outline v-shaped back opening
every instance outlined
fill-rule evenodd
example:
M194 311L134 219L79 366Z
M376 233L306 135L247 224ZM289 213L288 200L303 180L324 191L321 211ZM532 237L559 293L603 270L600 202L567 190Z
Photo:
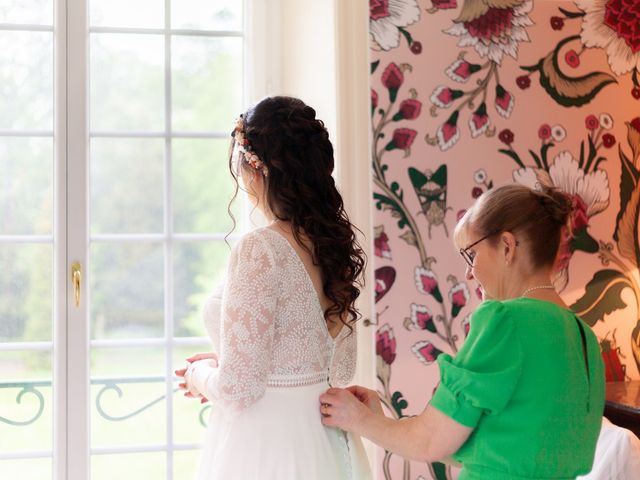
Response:
M308 283L311 287L315 295L316 304L321 314L327 335L334 341L338 338L343 331L344 325L342 327L335 336L331 334L324 316L324 311L321 300L321 295L318 291L312 279L312 277L299 253L286 236L274 229L269 227L264 227L264 230L270 231L277 236L284 242L285 242L294 255L299 265L302 269L304 273Z

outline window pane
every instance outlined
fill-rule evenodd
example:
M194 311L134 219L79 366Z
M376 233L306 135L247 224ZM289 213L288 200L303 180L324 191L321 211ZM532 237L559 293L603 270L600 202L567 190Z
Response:
M0 23L26 24L45 25L52 25L53 21L53 4L52 0L29 0L28 2L24 0L0 0Z
M0 206L0 234L53 234L53 138L0 137Z
M159 233L163 231L164 173L164 141L160 139L116 139L96 138L91 141L91 168L90 172L91 182L91 233Z
M243 2L238 0L181 0L171 2L171 24L173 29L195 29L218 30L241 30L242 26L242 6Z
M0 31L0 99L0 129L19 130L24 129L53 131L53 34L49 32Z
M91 480L107 480L120 479L124 480L147 479L162 479L167 478L166 471L166 454L162 452L155 452L153 453L145 453L105 455L93 455L91 458ZM182 476L175 476L176 480L182 480Z
M97 26L122 27L143 28L164 28L164 0L135 0L134 4L129 0L91 0L90 5L90 26Z
M0 244L0 314L0 341L47 341L52 339L52 314L53 252L52 245L24 244L6 244ZM11 376L16 379L16 374Z
M91 39L90 72L90 101L91 131L164 131L164 38L159 35L121 34L92 34Z
M174 330L176 336L207 336L202 317L203 306L216 285L222 281L230 251L228 246L223 240L218 242L180 243L174 243L174 313L175 325Z
M166 408L164 366L165 368L165 352L162 346L156 347L126 348L91 348L91 394L92 402L91 425L92 447L111 447L137 445L153 445L164 444L166 440Z
M172 50L173 114L172 123L174 131L213 131L230 133L233 128L235 118L241 113L242 103L242 38L183 37L173 36Z
M184 479L187 480L196 478L201 456L200 450L187 450L185 451L178 451L174 453L174 472L177 472L174 476L175 480L180 480Z
M226 233L231 230L232 224L227 208L234 191L234 184L228 167L229 141L225 139L174 139L173 144L172 162L173 202L173 218L175 232ZM233 213L238 223L240 220L240 207L244 193L240 190L233 206Z
M136 244L128 242L113 244L92 244L91 251L90 285L91 291L90 305L91 315L91 338L122 338L161 337L164 331L164 313L163 246L156 244Z
M36 451L51 451L53 439L52 430L53 423L52 416L53 404L51 382L52 376L51 351L6 351L0 353L0 450L3 454ZM32 476L20 477L5 476L4 463L0 462L1 478L41 478Z
M33 479L44 480L53 478L53 463L51 458L37 458L35 459L5 460L0 461L0 470L4 478L9 479Z

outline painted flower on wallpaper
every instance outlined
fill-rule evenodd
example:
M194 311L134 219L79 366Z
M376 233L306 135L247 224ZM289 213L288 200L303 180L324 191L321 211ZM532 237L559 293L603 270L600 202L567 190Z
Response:
M391 365L394 361L396 357L396 341L392 327L388 324L383 324L378 330L376 334L376 353L387 365Z
M423 364L428 366L435 362L438 356L443 353L440 349L436 348L430 341L419 341L413 345L411 349L414 354Z
M402 29L417 22L420 17L420 10L417 0L369 0L370 8L370 20L369 24L370 40L370 47L374 50L379 51L381 50L386 51L399 47Z
M427 306L414 303L410 305L411 310L410 317L405 318L404 325L408 330L426 330L436 334L437 329L435 323L434 315Z
M445 73L453 80L458 82L463 83L467 82L470 77L475 73L481 70L481 65L471 63L463 59L458 59L446 69Z
M462 327L465 335L465 339L468 335L470 330L470 322L471 314L467 314L464 318L462 322Z
M640 9L637 2L630 2L619 0L575 0L576 6L585 12L582 22L581 41L587 47L595 47L605 49L611 69L615 74L620 75L640 68L640 19Z
M374 252L376 256L387 259L391 260L391 250L389 244L389 239L384 231L384 227L385 226L382 225L374 227Z
M468 0L464 2L459 16L451 27L443 31L451 35L460 37L458 47L473 47L479 55L499 64L505 54L517 59L518 43L530 40L525 28L533 24L528 15L532 8L533 4L532 0Z
M384 266L376 269L374 273L375 279L375 303L382 299L391 288L395 281L396 275L396 271L394 267L388 266Z
M463 282L458 282L455 276L451 275L447 278L453 285L449 292L449 299L451 303L451 317L455 318L463 307L467 305L470 297L470 293L467 285Z
M571 220L573 236L585 234L590 218L608 208L610 194L608 177L606 171L593 168L592 172L586 173L569 151L563 151L555 157L547 172L545 169L528 167L518 169L513 173L513 177L516 182L535 188L542 186L555 187L571 196L575 208ZM559 272L558 287L561 291L565 287L568 280L567 267L573 251L568 242L563 242L558 267Z
M442 303L443 299L442 295L439 289L437 277L433 271L418 265L415 269L415 281L417 290L421 293L427 295L431 295L440 303Z

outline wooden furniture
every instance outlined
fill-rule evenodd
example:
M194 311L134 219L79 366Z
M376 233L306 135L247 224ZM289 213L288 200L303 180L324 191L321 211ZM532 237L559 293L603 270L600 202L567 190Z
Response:
M604 415L613 423L617 425L628 429L632 431L640 438L640 381L631 381L629 382L610 382L606 383L606 397Z

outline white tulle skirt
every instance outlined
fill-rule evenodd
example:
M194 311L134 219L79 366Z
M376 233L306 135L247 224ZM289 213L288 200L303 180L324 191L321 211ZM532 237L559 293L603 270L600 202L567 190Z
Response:
M209 419L199 472L197 480L251 480L255 479L276 480L343 480L371 480L371 472L361 440L338 429L322 426L318 396L328 388L327 382L299 387L268 388L264 396L250 408L236 415L231 415L222 408L214 406Z

